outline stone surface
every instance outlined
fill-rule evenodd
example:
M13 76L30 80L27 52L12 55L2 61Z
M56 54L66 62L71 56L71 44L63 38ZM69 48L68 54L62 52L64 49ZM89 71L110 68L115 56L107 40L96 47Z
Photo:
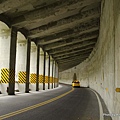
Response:
M120 112L120 94L115 91L116 87L120 87L120 56L120 42L119 37L120 39L120 32L119 34L120 28L120 13L119 15L120 9L120 4L119 0L108 0L110 1L103 0L102 3L100 27L100 31L97 44L96 45L94 49L90 55L89 58L79 65L73 68L60 73L60 80L61 82L65 82L71 84L74 71L77 75L77 77L81 84L81 86L88 86L93 89L97 91L101 96L104 100L108 108L110 113L117 114L119 114ZM119 116L115 116L114 118L113 116L113 120L120 120L120 118Z

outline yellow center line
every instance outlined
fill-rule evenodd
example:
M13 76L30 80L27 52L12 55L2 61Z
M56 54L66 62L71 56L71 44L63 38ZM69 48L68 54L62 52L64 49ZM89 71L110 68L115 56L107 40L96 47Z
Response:
M28 111L36 108L47 104L59 99L65 96L70 93L75 89L73 87L71 90L63 94L49 100L36 104L29 107L28 107L18 110L14 112L13 112L3 115L0 116L0 120L1 120L14 116L24 112L27 112Z

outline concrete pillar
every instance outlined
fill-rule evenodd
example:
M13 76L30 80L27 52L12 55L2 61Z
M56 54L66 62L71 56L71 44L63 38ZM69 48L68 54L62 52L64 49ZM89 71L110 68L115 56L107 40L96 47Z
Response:
M45 90L45 74L46 68L45 70L46 66L46 52L44 50L44 57L43 70L43 90Z
M49 65L48 64L49 60L49 56L47 52L46 53L46 59L45 72L45 89L48 89L48 69Z
M39 71L39 83L40 81L39 88L41 90L43 90L43 61L44 57L42 48L40 48L40 58Z
M37 60L36 73L36 91L39 91L39 65L40 61L39 63L40 59L40 48L41 47L37 46Z
M55 71L56 75L55 76L56 80L55 87L58 87L58 65L56 61L56 73Z
M8 94L10 95L14 95L15 83L15 70L16 56L16 49L17 35L17 29L14 27L12 27L11 32L11 36L10 51L10 55L9 70L10 70L9 73L9 85Z
M28 93L29 93L29 81L30 67L30 58L31 44L31 40L29 38L27 41L27 53L26 66L26 85L25 92Z
M52 57L50 55L50 88L52 88Z
M52 88L53 90L53 85L54 79L53 81L54 77L54 60L52 60Z
M59 85L59 68L57 63L57 88Z
M50 56L49 54L48 63L48 89L50 89Z
M56 60L54 63L54 89L56 86Z

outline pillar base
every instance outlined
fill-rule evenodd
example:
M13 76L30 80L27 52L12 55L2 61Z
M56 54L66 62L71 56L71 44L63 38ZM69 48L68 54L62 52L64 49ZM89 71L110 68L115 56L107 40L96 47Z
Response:
M8 93L8 95L16 95L13 93Z
M29 93L29 91L25 91L25 93Z
M36 89L36 91L39 91L39 89Z

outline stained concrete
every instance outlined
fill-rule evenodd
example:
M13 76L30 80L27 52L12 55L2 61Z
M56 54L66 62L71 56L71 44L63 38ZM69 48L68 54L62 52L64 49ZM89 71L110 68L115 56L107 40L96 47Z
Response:
M118 0L103 0L102 3L101 9L100 28L99 36L98 41L94 49L90 55L89 58L79 65L73 68L60 73L60 80L61 82L65 82L71 84L73 73L76 72L79 82L80 80L81 86L89 86L89 87L94 89L95 90L100 94L108 108L109 112L115 114L119 114L120 112L120 93L116 92L115 89L120 87L120 42L119 37L120 39L120 13L119 15L120 9L120 1ZM116 116L112 118L114 119L112 120L120 120L120 116Z

